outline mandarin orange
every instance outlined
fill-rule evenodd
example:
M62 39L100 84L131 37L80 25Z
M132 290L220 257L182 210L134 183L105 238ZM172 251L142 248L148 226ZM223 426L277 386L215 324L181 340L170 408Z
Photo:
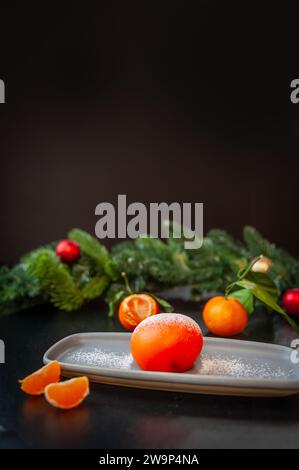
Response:
M157 303L154 298L147 294L131 294L122 301L120 305L118 314L120 323L122 324L124 328L132 332L135 328L141 321L150 316L159 313L159 308Z
M225 337L230 337L241 333L247 325L248 321L248 313L242 304L236 299L232 297L226 298L222 296L217 296L210 299L205 305L203 311L203 319L206 326L214 335Z

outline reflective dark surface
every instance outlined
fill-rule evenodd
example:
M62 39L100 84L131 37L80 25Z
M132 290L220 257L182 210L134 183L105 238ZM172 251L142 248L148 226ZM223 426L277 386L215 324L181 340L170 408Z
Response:
M1 380L0 395L0 446L16 448L156 448L214 448L299 447L299 396L283 398L254 398L211 396L152 391L91 384L91 392L85 403L76 409L68 411L57 410L48 405L42 397L28 397L19 390L17 380L41 366L43 353L52 344L68 334L87 331L122 331L117 321L107 318L104 304L95 303L80 312L70 313L57 312L50 307L38 308L0 319L0 336L6 343L6 365L0 365ZM289 345L295 335L279 317L259 309L251 319L249 327L240 338ZM197 304L176 302L176 310L198 318Z

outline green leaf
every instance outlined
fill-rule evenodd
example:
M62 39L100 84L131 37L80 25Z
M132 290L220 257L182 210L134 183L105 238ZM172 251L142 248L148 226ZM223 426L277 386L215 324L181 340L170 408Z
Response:
M237 285L251 291L254 296L263 303L271 308L276 311L277 311L278 307L281 311L281 308L277 305L276 300L276 295L262 286L246 279L237 282ZM281 313L280 310L279 313Z
M244 267L239 270L237 274L237 280L235 280L226 287L225 292L227 296L233 288L238 285L240 285L239 282L245 278L249 278L247 279L250 280L249 277L250 278L251 271L250 271L252 267L257 261L260 257L257 257L254 259ZM254 278L253 281L254 283Z
M267 274L261 273L253 273L251 272L247 274L246 278L240 280L236 282L236 285L250 290L259 300L263 301L262 298L264 297L270 301L270 297L275 304L278 298L278 291L276 286L271 278Z
M268 274L256 272L249 272L246 276L247 280L254 283L258 285L270 293L276 298L278 298L278 291L276 286L274 282Z
M148 294L152 297L153 297L162 308L163 310L163 312L170 313L174 311L174 307L164 299L161 298L156 296L151 293Z
M252 313L254 309L254 298L252 293L251 290L247 289L248 288L245 288L238 290L228 295L231 297L235 298L240 301L246 310L247 310L248 314Z
M125 290L120 290L120 291L116 293L112 299L108 302L109 312L108 314L110 317L114 315L120 302L127 296L127 294Z
M296 323L282 308L277 302L278 294L277 289L274 283L266 274L260 273L249 273L247 277L235 283L241 287L242 287L251 291L252 293L258 300L271 309L282 315L292 328L299 334L299 327Z

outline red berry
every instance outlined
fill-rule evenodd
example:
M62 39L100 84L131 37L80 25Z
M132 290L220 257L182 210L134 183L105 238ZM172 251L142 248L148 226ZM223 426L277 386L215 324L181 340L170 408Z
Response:
M59 242L56 247L56 252L57 256L59 256L62 262L69 263L74 263L80 256L80 248L79 244L74 241L65 239Z
M295 289L290 289L285 292L283 296L282 303L283 307L286 311L288 313L295 316L299 316L299 289L297 288L293 288Z

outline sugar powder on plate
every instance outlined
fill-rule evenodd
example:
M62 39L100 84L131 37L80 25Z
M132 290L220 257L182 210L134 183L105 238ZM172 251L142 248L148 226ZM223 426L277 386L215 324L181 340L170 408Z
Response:
M60 360L63 362L74 364L94 366L107 368L120 369L127 369L131 368L133 361L132 357L129 353L123 352L106 351L100 348L96 347L87 347L67 352Z
M273 361L247 361L236 356L232 355L225 356L222 354L213 354L203 353L195 368L195 372L196 372L202 375L214 375L242 377L248 378L253 377L266 378L273 379L277 378L290 377L294 372L292 368L287 369L283 369Z

